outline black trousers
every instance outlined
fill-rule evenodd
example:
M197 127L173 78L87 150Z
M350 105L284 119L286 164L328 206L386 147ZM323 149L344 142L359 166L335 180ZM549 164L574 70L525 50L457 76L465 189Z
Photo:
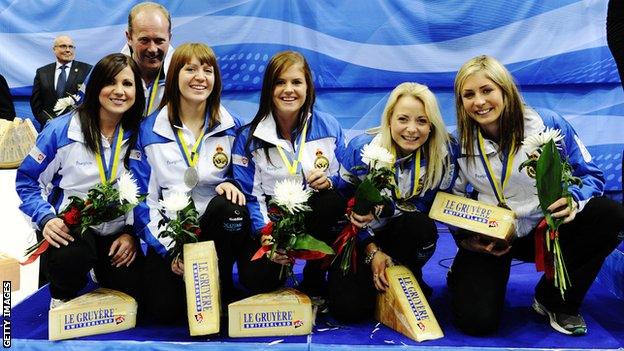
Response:
M574 314L578 312L586 293L595 279L605 259L617 246L619 242L618 233L624 229L624 208L619 204L606 198L594 198L587 203L585 207L572 222L560 226L560 243L568 273L572 284L566 291L564 301L561 297L559 290L553 283L542 276L535 289L535 297L551 311ZM534 231L530 234L514 241L510 253L500 257L469 251L460 247L448 275L447 280L451 297L451 305L454 323L466 334L475 335L484 335L492 333L498 329L502 315L505 296L512 258L534 263Z
M202 233L199 239L203 241L213 240L217 251L219 272L222 308L227 308L227 304L242 297L234 288L232 273L234 262L237 262L239 275L241 284L252 293L265 292L276 288L279 284L272 285L269 278L279 273L279 266L276 271L267 259L263 259L253 262L249 261L259 246L259 240L250 236L250 221L247 208L232 203L223 196L215 196L209 203L204 213L199 220ZM163 324L176 323L186 320L186 295L183 277L171 272L171 265L172 257L162 257L153 249L149 246L146 257L144 280L145 293L144 314L151 319Z
M310 234L331 246L346 222L345 218L346 200L334 190L323 190L312 194L307 203L313 210L306 215L305 224ZM285 276L279 277L282 266L272 262L264 257L252 263L247 262L244 270L240 270L241 266L239 261L239 271L241 282L248 289L259 292L266 292L274 290L284 284ZM308 260L305 264L303 272L303 280L297 288L310 296L316 296L327 295L327 283L326 279L327 269L323 268L323 259L317 260ZM252 256L261 245L257 238L253 244Z
M422 280L422 268L428 260L432 257L435 250L438 237L437 228L434 222L425 213L412 212L390 219L389 223L381 230L375 233L375 243L398 264L402 264L410 269L417 279L424 293L428 295L431 290ZM377 294L373 281L371 267L364 263L365 252L363 248L359 248L357 270L346 275L341 272L338 260L331 267L329 278L329 305L330 313L338 320L342 322L355 322L370 318L374 315L375 301Z
M93 268L100 286L124 292L130 295L140 302L141 298L141 290L140 283L144 256L138 244L137 256L134 262L129 266L115 267L111 265L111 259L108 255L112 243L120 235L100 236L89 230L82 235L78 234L73 236L75 240L68 245L57 248L50 246L43 255L42 264L46 276L50 283L49 287L52 298L69 299L76 297L79 291L85 287L88 281L87 274ZM37 235L42 237L40 231Z

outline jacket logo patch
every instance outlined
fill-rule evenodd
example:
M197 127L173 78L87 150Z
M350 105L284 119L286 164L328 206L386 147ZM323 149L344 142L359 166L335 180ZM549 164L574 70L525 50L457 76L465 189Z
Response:
M213 156L213 163L218 169L222 169L224 168L228 165L229 161L228 157L223 151L223 149L219 144L216 148L215 153Z
M46 156L41 150L40 151L36 145L34 145L29 154L38 164L40 164L45 160Z
M323 171L327 170L329 166L329 162L328 158L324 156L322 150L318 149L317 149L316 153L316 157L314 163L314 167Z

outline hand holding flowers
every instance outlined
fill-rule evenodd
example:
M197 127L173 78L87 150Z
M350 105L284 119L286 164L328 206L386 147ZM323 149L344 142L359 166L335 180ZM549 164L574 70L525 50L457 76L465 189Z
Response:
M547 278L554 279L554 285L559 288L562 298L565 291L571 284L565 265L559 241L559 226L574 219L578 206L569 193L568 187L573 184L583 186L580 178L573 176L573 171L567 160L565 149L562 145L563 137L557 129L546 128L542 133L527 137L522 143L528 147L528 160L520 164L520 170L526 167L528 175L535 178L540 206L545 217L543 221L539 224L535 234L536 242L536 265L539 271L544 271Z
M383 190L391 190L394 186L393 178L394 174L392 169L394 162L394 156L386 149L375 143L369 143L363 147L361 154L362 162L367 166L357 166L353 168L353 172L367 170L363 180L354 175L351 176L351 182L357 185L355 196L348 201L346 214L351 223L347 224L332 246L336 252L336 259L340 256L340 267L343 274L347 274L351 268L356 266L357 253L355 249L354 242L358 232L362 230L368 230L368 223L378 216L383 208L384 200L388 199L387 195L383 194Z
M274 190L274 195L270 202L269 215L272 219L261 231L263 242L262 247L253 255L252 260L256 260L268 253L269 259L277 254L280 262L288 264L289 276L292 276L291 260L284 260L284 255L291 259L299 258L304 259L316 259L335 253L328 245L307 233L304 222L306 213L312 209L307 205L307 201L311 194L310 190L304 188L299 181L292 179L287 179L276 183Z
M69 203L62 212L58 214L58 218L52 219L47 222L43 230L44 239L27 249L25 253L27 259L22 265L30 264L41 254L47 250L50 244L58 248L60 244L68 245L69 241L73 241L75 235L82 235L90 228L116 219L123 216L145 198L145 195L139 195L136 182L130 173L123 172L118 179L110 183L99 183L88 191L85 199L75 196L69 196ZM118 187L114 188L116 183Z
M181 256L184 244L197 242L201 232L199 225L199 216L197 211L191 198L183 193L171 193L164 199L159 201L161 208L158 210L162 217L157 226L166 228L157 235L161 238L171 238L172 241L168 248L170 254L173 258L173 262L177 264L177 269L181 270L177 263L181 260ZM176 272L176 268L172 265L172 269Z

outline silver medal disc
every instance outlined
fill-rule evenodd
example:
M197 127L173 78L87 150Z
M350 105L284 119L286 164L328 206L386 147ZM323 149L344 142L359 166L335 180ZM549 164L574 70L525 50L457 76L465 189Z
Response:
M415 212L417 211L417 207L413 204L407 201L398 201L395 206L404 212Z
M189 188L193 189L198 183L199 179L197 170L193 167L188 167L184 173L184 182Z

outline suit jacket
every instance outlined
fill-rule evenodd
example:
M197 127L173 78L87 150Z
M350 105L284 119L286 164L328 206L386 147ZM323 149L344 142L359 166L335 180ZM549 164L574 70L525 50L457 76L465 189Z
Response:
M43 128L48 119L57 115L52 111L57 100L57 96L55 88L55 78L56 62L37 68L33 84L33 88L30 100L31 109L35 117L40 123ZM93 66L86 63L74 60L71 67L67 80L63 97L77 93L79 84L82 84Z
M14 106L10 92L9 87L5 78L0 74L0 118L9 120L13 120L15 116L15 111Z

